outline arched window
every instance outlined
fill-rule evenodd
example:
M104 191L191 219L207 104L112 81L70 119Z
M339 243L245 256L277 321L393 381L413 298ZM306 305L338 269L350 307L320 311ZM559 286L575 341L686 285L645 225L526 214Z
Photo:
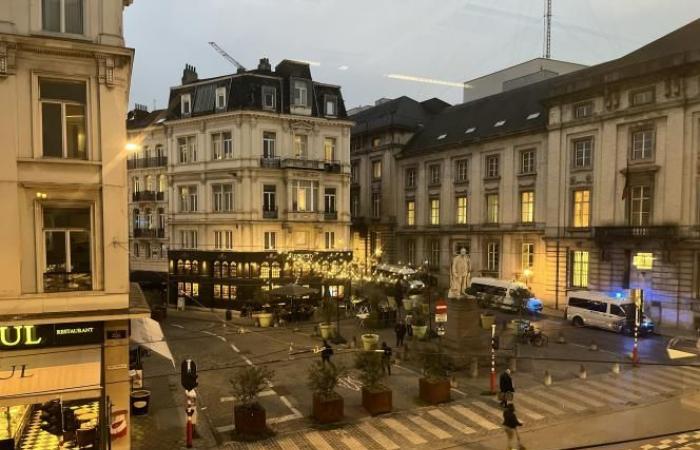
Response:
M197 260L193 260L192 263L192 273L198 274L199 272L199 265Z
M270 277L270 267L269 263L265 262L263 262L260 266L260 278L265 279L269 279Z
M225 261L221 263L221 276L222 278L226 278L229 277L229 263Z
M219 261L215 261L213 265L213 277L216 278L221 278L221 264Z
M184 269L185 273L191 273L192 268L190 260L185 260Z
M281 274L281 268L279 263L275 262L273 262L271 268L271 277L274 278L280 278Z
M177 259L177 273L179 274L184 273L184 264L183 260L179 259L178 261Z

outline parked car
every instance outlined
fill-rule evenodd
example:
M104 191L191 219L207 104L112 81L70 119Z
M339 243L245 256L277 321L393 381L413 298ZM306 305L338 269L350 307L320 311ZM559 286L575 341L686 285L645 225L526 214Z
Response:
M539 299L535 298L524 283L516 281L511 281L503 280L487 277L476 277L472 278L469 290L476 295L478 301L481 306L515 312L519 312L521 306L524 311L532 313L540 313L543 308L543 304ZM510 295L517 289L525 289L530 295L523 304L519 305L517 300Z
M565 312L565 318L575 326L587 326L600 328L623 333L629 333L633 332L635 320L635 306L633 301L620 293L614 296L598 291L570 291L567 295L567 306ZM654 322L642 313L639 329L641 334L654 333Z

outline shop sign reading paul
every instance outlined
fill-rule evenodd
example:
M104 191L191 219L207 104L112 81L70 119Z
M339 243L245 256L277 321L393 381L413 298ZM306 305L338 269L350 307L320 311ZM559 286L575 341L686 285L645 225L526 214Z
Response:
M71 346L101 343L103 339L103 322L83 322L76 323L41 325L20 325L0 326L0 351L25 350L38 348Z

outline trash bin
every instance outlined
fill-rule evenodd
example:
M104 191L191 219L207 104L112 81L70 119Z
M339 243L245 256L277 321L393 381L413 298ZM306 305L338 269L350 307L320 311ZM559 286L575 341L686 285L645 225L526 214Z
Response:
M148 413L151 392L147 390L133 390L130 395L131 415L144 415Z

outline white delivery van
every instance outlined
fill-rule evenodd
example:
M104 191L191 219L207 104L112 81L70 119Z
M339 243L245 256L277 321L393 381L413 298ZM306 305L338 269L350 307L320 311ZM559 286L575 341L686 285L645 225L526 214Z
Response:
M634 326L635 305L633 301L621 294L612 296L602 292L581 290L567 292L567 306L565 312L565 319L576 326L590 326L618 332L630 333ZM639 329L641 333L652 333L654 329L654 323L642 313Z
M520 288L527 289L527 287L524 283L517 281L509 281L486 277L475 277L471 279L470 288L475 294L480 305L484 307L490 307L504 310L518 312L518 306L510 295L513 290ZM531 312L538 313L542 311L543 305L541 301L532 297L525 302L524 309Z

